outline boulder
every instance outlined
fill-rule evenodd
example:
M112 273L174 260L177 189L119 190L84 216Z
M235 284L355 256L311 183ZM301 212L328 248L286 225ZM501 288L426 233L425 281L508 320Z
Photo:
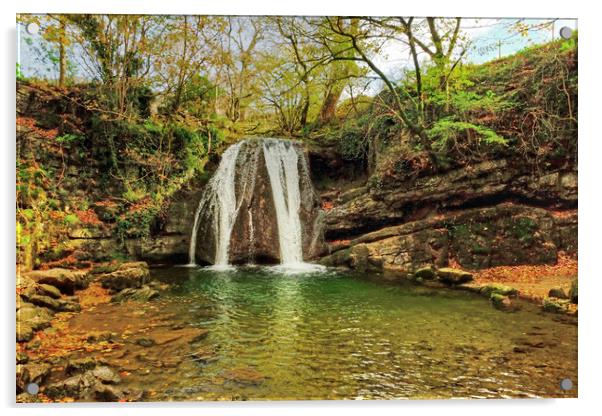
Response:
M493 307L499 310L508 311L512 310L512 302L508 296L503 295L495 292L490 295L490 300Z
M60 309L61 305L60 300L52 298L48 296L40 295L34 295L29 297L30 302L35 305L45 307L57 311Z
M84 357L86 358L74 359L69 360L65 368L66 373L69 375L73 375L83 373L89 370L93 369L97 366L97 362L94 358L90 357Z
M490 296L495 293L504 296L511 296L513 297L518 295L518 290L512 287L505 285L497 283L491 283L480 287L479 292L487 296Z
M89 401L95 400L106 401L116 401L121 400L124 396L123 392L113 385L121 381L119 375L113 370L106 366L97 366L80 374L74 375L66 379L48 386L45 390L45 394L54 399L59 399L65 397L72 397L80 400Z
M19 364L24 364L28 362L29 361L29 357L26 352L20 351L16 353L16 363Z
M33 337L33 330L32 326L26 323L17 323L16 330L16 341L19 342L23 342L30 341Z
M91 370L93 375L101 382L107 384L116 384L121 382L120 376L113 370L107 366L100 366Z
M436 270L435 268L431 266L427 266L427 267L420 268L415 271L413 275L415 279L432 280L436 278Z
M561 299L567 299L569 298L567 294L563 288L559 287L554 287L556 288L551 288L548 293L548 297L556 298Z
M362 227L354 231L355 238L347 240L347 234L342 235L335 233L332 238L344 238L344 244L340 244L338 240L330 244L333 256L336 252L361 244L366 244L370 250L372 257L380 259L384 269L391 268L403 269L410 273L415 270L432 264L438 267L448 266L448 259L453 256L464 268L477 269L506 265L535 264L556 264L558 251L566 244L559 236L559 219L544 209L518 204L503 203L492 207L460 209L437 215L415 220L411 218L396 220L403 225L386 226L366 220L366 228ZM348 222L347 218L331 217L331 210L326 215L325 221L340 221ZM363 201L358 200L354 201L361 207L346 204L346 209L364 209ZM330 259L325 262L336 263L336 259ZM357 236L366 230L371 232Z
M137 289L133 288L127 288L122 290L116 294L111 298L111 302L123 302L127 300L132 300L142 302L146 302L151 300L159 296L159 292L157 290L153 289L147 285L142 286L142 287Z
M54 269L42 270L37 270L21 273L21 276L30 279L34 282L40 284L45 284L53 286L57 288L64 294L72 295L75 289L81 289L86 287L88 283L87 279L88 275L85 271L55 268Z
M381 269L393 271L397 274L411 275L415 270L433 265L440 267L447 265L448 251L448 233L446 229L433 228L428 224L408 224L407 226L393 227L383 229L363 236L351 241L350 247L335 252L321 259L321 263L328 266L343 266L358 269Z
M98 381L89 371L85 373L75 375L59 382L54 383L46 387L45 392L46 395L53 399L57 399L65 397L70 397L84 399L91 399L94 393L94 389Z
M45 307L55 311L66 312L75 312L81 310L80 304L69 300L63 299L55 299L48 296L38 295L34 295L29 298L30 302L35 305Z
M449 268L441 268L437 270L437 276L440 281L447 284L452 285L458 285L472 281L473 277L472 273L467 272L459 269Z
M54 312L47 308L41 307L37 307L32 304L28 304L20 308L17 312L17 322L26 322L32 319L37 318L42 318L49 321L52 319Z
M27 300L29 297L39 293L40 292L39 285L29 277L21 275L17 277L17 290L20 295L17 301L17 308L21 300Z
M39 289L39 293L40 291L42 295L44 295L57 299L61 297L61 293L59 289L56 287L51 285L45 284L44 285L43 283L38 285Z
M19 324L19 325L23 325L31 327L33 331L36 331L50 327L51 323L50 325L51 318L47 318L42 316L36 316L32 318L30 318L30 319Z
M17 384L17 391L19 392L26 391L26 388L29 383L35 383L39 385L45 382L50 374L50 365L43 363L29 363L27 364L19 364L16 366Z
M555 298L547 297L543 299L542 308L544 312L557 313L565 313L569 311L569 301Z
M124 399L124 394L121 390L116 387L112 385L96 384L94 391L94 396L96 400L106 402L116 402L120 401Z
M147 263L143 262L122 263L118 269L112 272L99 275L98 278L102 287L110 290L114 292L117 292L127 288L139 288L149 281L150 277L150 274Z
M77 312L81 310L81 307L79 303L75 301L71 300L64 299L60 299L59 302L60 304L59 311L66 312Z

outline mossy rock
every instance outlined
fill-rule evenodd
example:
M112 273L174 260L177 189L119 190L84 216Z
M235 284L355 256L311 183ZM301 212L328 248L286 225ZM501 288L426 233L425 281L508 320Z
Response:
M508 296L498 293L493 292L490 296L490 300L493 307L499 310L505 311L509 311L513 309L512 302Z
M514 297L518 295L518 290L512 287L497 283L491 283L484 286L480 288L480 293L485 295L490 296L494 294L498 294L504 296L509 296Z
M85 357L83 358L70 360L67 364L65 370L68 375L73 375L86 372L87 371L93 369L97 366L97 362L94 358L90 357Z
M33 329L30 325L23 323L18 323L16 327L16 341L19 342L25 342L31 340L33 337Z
M59 289L56 287L51 285L45 284L39 284L39 289L42 295L50 296L51 297L55 299L57 299L61 297L61 293Z
M542 308L545 312L556 313L564 313L568 312L568 306L569 302L567 300L563 300L559 299L546 297L543 301Z
M159 296L159 292L146 285L145 285L140 288L127 288L122 290L115 295L111 297L111 302L123 302L127 300L133 300L141 302L147 302Z
M422 280L432 280L436 278L436 271L432 266L428 266L416 270L413 275L414 280L418 281L419 279Z
M574 279L571 285L571 287L569 293L569 298L571 303L578 304L578 279Z
M442 268L437 270L437 275L439 280L447 284L453 285L457 285L469 282L473 280L473 274L459 269L449 268Z
M565 290L559 287L554 287L556 288L551 288L548 293L548 297L550 297L562 299L567 299L569 298Z

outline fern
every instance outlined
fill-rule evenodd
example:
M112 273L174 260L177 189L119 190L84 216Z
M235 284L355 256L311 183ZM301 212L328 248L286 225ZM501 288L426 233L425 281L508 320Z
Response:
M450 118L444 118L435 122L433 126L427 131L428 136L433 140L433 147L440 149L444 148L450 140L457 140L467 135L470 131L474 133L478 136L478 140L488 145L498 145L507 146L507 140L491 129L486 127L463 121L457 121Z

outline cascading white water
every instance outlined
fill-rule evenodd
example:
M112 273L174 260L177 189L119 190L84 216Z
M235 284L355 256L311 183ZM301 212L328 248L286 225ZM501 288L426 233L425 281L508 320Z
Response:
M225 150L218 168L213 176L209 181L197 208L193 226L189 250L189 265L195 265L195 259L197 236L200 220L208 215L213 215L213 222L215 241L215 266L228 266L228 252L231 234L237 212L236 193L235 185L236 163L243 142L239 142Z
M266 139L263 144L263 152L269 176L277 218L281 260L282 265L303 263L302 246L302 232L299 214L301 199L300 192L298 164L299 160L297 151L290 142L270 139Z
M206 186L195 213L189 249L189 265L194 266L198 250L204 261L212 261L217 268L229 267L229 260L239 261L244 258L251 262L255 261L256 247L260 250L257 256L280 257L281 269L293 273L316 270L322 267L303 263L303 230L300 215L302 206L308 213L315 206L313 190L305 160L299 149L291 141L265 138L244 140L228 148L224 153L218 168ZM274 253L276 247L265 246L277 227L279 254ZM275 215L275 224L270 217L256 217L269 214L271 210L264 204L272 202ZM197 247L199 238L210 238L214 239L213 247L209 244ZM316 233L315 223L309 232L310 236ZM261 158L265 164L265 170L259 167ZM243 216L248 216L248 223L240 221ZM232 240L233 236L249 240ZM267 179L270 190L266 192ZM254 221L262 227L268 230L257 227ZM216 251L211 254L212 247Z

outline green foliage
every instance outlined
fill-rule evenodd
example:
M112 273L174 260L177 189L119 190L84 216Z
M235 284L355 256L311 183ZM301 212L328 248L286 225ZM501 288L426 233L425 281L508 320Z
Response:
M74 214L69 214L64 217L65 224L73 225L79 223L79 221L78 217Z
M433 148L441 150L449 146L451 142L456 142L462 139L476 140L477 143L482 142L488 145L498 145L507 146L507 141L492 130L486 127L477 125L463 121L457 121L450 117L438 120L434 124L427 132L428 136L433 140ZM472 134L473 138L468 136Z
M489 112L490 113L499 111L503 111L511 107L512 103L505 100L500 96L491 90L487 90L482 94L469 90L463 90L455 93L451 96L450 103L453 109L461 114Z
M123 241L127 238L133 238L148 237L151 232L151 226L156 220L160 210L157 206L152 205L148 205L132 211L127 212L120 217L116 225L116 235Z
M343 126L340 131L340 135L337 144L338 149L343 158L347 160L360 160L365 158L368 150L368 141L364 129L361 127L354 121L350 121Z
M25 219L30 221L34 219L34 217L35 213L33 209L29 208L21 211L21 213Z
M73 134L67 133L60 136L58 136L54 139L59 143L63 144L67 144L69 145L85 139L84 136Z
M522 217L524 218L519 218L514 221L511 227L511 234L521 242L526 244L530 244L534 238L534 234L538 228L537 225L533 219Z
M16 63L16 79L17 81L21 81L25 80L25 76L23 74L21 70L21 67L19 63Z
M137 202L143 199L147 196L147 192L143 189L135 189L131 188L126 190L123 194L123 198L127 201L133 203Z

